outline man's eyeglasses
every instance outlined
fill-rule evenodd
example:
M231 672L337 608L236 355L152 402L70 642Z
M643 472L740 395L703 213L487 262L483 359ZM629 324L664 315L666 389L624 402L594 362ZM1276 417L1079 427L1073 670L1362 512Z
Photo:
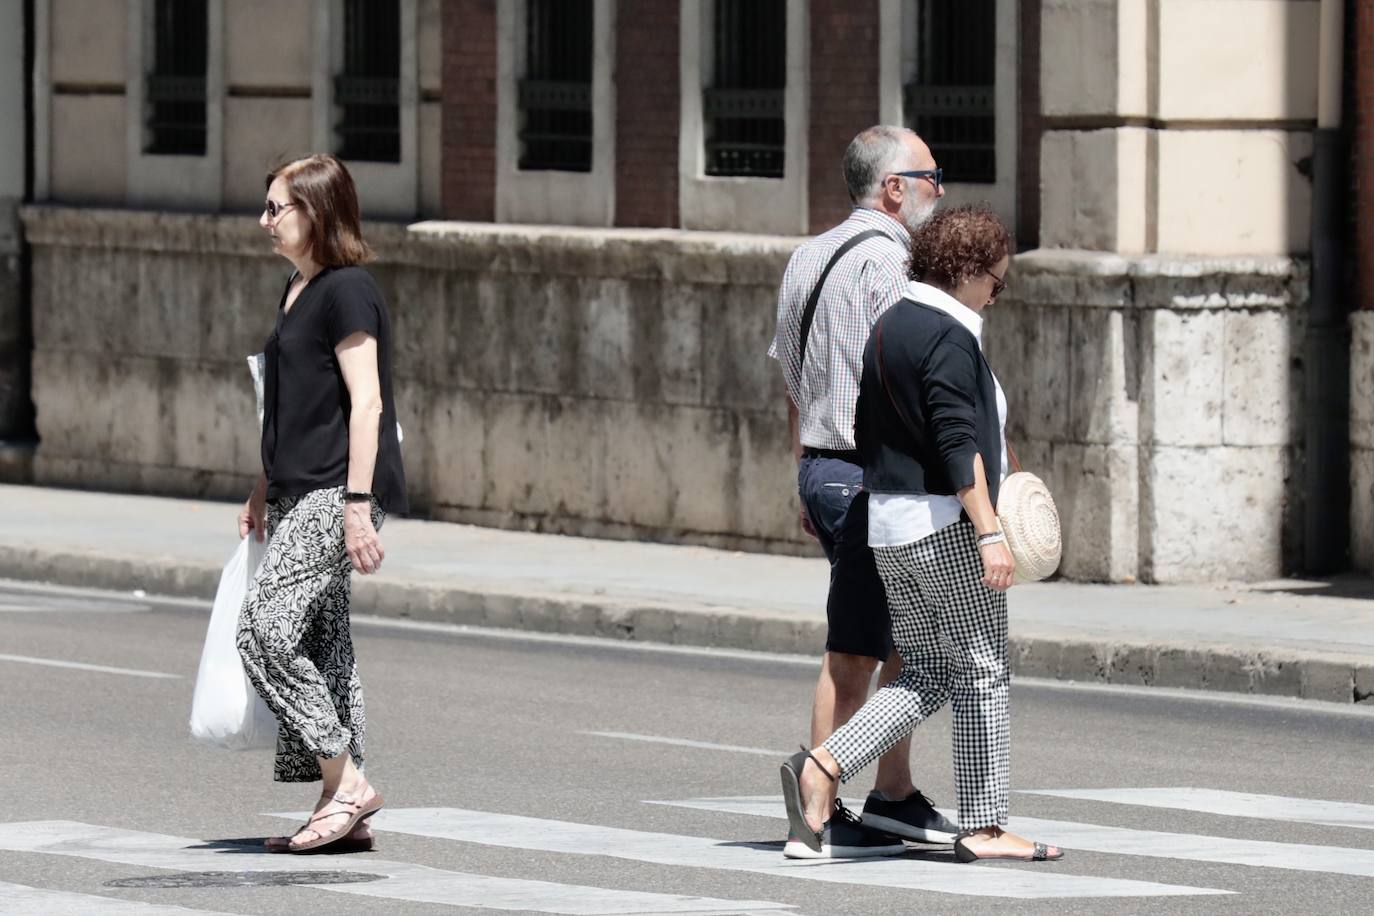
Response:
M291 202L283 204L279 204L275 201L268 199L265 204L265 211L269 219L275 221L284 212L288 209L296 205Z
M895 172L891 174L901 177L914 178L923 178L931 180L935 189L938 190L942 185L943 169L938 168L927 170L919 170Z
M995 300L1006 288L1006 284L1003 278L997 275L989 269L984 271L995 281L991 291L990 298Z

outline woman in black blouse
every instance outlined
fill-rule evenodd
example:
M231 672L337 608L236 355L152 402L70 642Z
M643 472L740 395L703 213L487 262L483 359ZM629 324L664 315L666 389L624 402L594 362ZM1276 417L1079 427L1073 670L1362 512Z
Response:
M869 501L869 539L887 595L894 642L904 664L896 680L880 688L857 713L818 748L795 755L782 766L782 782L793 834L817 852L827 840L819 827L833 805L837 780L850 778L948 702L952 702L955 780L961 832L954 845L958 860L1005 859L1032 861L1062 858L1061 850L1007 833L1010 752L1006 590L1013 585L1014 565L994 509L1006 466L1006 397L981 351L983 313L1002 291L1011 253L1011 236L991 211L965 207L941 211L913 234L909 290L875 323L865 350L855 430Z
M285 164L268 175L265 207L260 223L272 238L274 251L294 264L267 346L262 441L262 474L239 516L239 536L269 537L266 555L250 586L239 621L238 645L249 679L280 721L274 778L288 782L323 780L323 792L309 821L293 836L269 838L269 850L299 852L336 844L335 848L372 848L368 819L384 802L362 775L365 717L349 626L350 572L375 573L385 556L378 533L386 514L408 509L391 380L391 330L385 303L372 276L357 265L372 258L361 232L357 191L344 165L331 155L316 155Z

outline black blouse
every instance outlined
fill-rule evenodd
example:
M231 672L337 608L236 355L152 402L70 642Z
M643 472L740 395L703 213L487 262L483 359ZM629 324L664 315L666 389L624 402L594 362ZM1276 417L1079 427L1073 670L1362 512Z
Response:
M392 387L392 340L388 313L377 283L365 269L355 267L326 268L308 282L288 311L284 307L290 281L281 298L275 330L265 346L266 364L261 458L268 481L268 499L298 496L317 489L347 486L350 398L335 352L337 344L360 330L376 338L382 405L378 449L371 490L387 513L408 511Z

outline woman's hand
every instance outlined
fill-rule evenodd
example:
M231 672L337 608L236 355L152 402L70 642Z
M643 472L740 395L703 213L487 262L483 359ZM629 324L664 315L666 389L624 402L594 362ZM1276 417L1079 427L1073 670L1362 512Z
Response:
M266 485L265 480L260 480L258 485L254 489L238 515L238 527L240 539L247 537L250 532L254 532L259 543L264 540L266 531Z
M350 502L344 504L344 533L345 547L354 569L363 574L369 574L378 570L384 557L384 552L377 532L371 520L371 505L367 502Z
M983 582L988 588L998 591L1005 591L1013 585L1015 568L1014 560L1005 541L999 541L979 547L979 551L984 571Z

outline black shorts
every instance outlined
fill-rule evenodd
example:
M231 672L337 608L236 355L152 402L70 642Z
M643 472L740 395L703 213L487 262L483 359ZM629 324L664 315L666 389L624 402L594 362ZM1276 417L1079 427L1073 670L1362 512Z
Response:
M862 468L834 457L803 456L799 466L798 484L801 500L831 567L827 610L828 630L826 651L865 656L885 660L892 651L891 624L884 588L868 543L868 494L862 488Z

